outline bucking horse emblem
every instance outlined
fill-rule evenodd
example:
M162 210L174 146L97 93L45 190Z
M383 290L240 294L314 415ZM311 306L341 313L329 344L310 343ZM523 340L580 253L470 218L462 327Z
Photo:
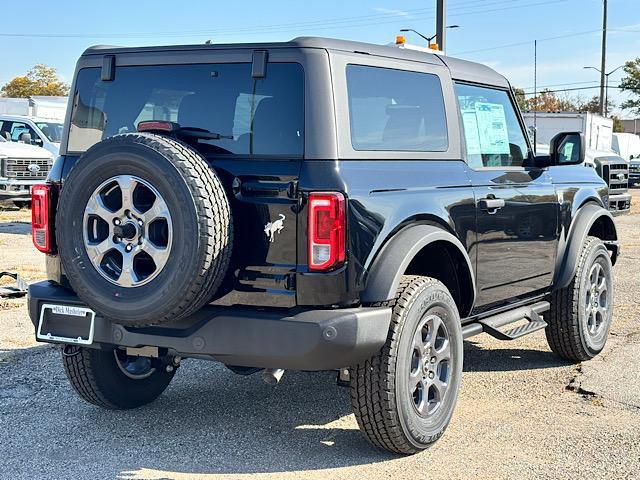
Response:
M283 230L284 226L285 215L279 214L280 219L267 223L264 228L264 231L268 238L271 243L273 243L275 239L275 233L279 233Z

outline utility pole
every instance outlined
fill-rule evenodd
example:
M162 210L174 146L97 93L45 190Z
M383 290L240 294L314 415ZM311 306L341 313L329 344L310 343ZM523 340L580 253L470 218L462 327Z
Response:
M605 85L606 77L605 79L606 63L606 48L607 26L608 0L603 0L603 20L602 43L602 51L601 66L600 71L601 75L600 84L600 94L599 101L600 113L602 116L606 116L605 95Z
M534 124L533 136L534 136L533 140L534 144L534 152L536 151L537 139L537 38L534 42L534 94L533 98L534 102L533 106Z
M436 33L437 43L441 51L445 52L446 36L446 0L437 0L436 21Z

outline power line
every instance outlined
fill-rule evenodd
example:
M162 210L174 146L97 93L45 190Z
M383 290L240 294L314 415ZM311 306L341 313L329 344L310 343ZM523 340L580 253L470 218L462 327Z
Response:
M593 89L600 89L599 85L594 85L596 86L582 87L570 88L553 90L549 90L545 89L544 91L539 91L538 95L546 93L558 93L574 91L579 91ZM632 91L636 92L636 91L640 93L640 89L628 88L623 89L625 90ZM524 96L534 96L534 92L524 92ZM618 86L609 86L609 88L618 89L622 90L622 87Z
M0 37L35 38L139 38L156 37L184 37L206 35L221 36L243 34L251 35L269 33L277 33L294 29L308 29L323 30L339 28L345 29L384 24L406 22L410 20L434 18L433 7L403 11L408 15L400 15L392 13L339 18L302 22L268 25L261 25L218 30L214 29L202 30L178 31L107 33L76 34L64 33L0 33ZM523 4L514 3L528 0L500 0L496 1L486 0L480 6L477 0L453 4L449 9L451 17L455 17L473 15L552 4L557 4L558 0L553 1L549 0ZM485 7L505 5L510 5L491 9ZM565 2L571 0L559 0Z
M457 56L482 52L499 50L500 49L533 44L534 40L538 40L538 42L568 38L602 32L601 28L597 29L572 33L556 36L546 37L499 45L478 49L456 52L451 54ZM607 30L622 33L640 33L640 30L626 28L623 26Z
M598 82L594 80L592 81L573 82L561 83L554 84L540 85L536 87L538 88L543 88L558 87L562 86L583 85L595 83ZM521 89L526 90L530 90L534 88L535 87L529 86L531 87L524 87Z
M499 50L499 49L533 44L534 40L537 40L538 42L555 40L585 35L600 32L602 29L595 29L597 30L582 31L563 35L548 37L539 38L507 44L498 45L491 47L484 48L453 53L452 55L456 55L456 56L488 51L493 50Z

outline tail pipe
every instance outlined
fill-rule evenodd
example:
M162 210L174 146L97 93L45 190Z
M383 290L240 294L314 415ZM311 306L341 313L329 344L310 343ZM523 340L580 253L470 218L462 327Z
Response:
M284 369L264 369L262 373L262 378L264 382L270 385L275 385L279 383L285 371Z

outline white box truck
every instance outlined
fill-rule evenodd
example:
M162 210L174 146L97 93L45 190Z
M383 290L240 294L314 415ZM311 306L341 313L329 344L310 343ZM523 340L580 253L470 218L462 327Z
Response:
M623 158L628 161L640 157L640 136L632 133L614 133L613 136L612 149Z
M5 115L21 116L54 120L64 121L68 100L66 96L32 96L28 98L14 98L0 97L0 114Z
M548 145L553 137L560 132L575 131L580 132L584 134L587 148L592 150L607 151L611 151L612 147L613 131L613 120L591 113L561 112L550 113L544 112L524 112L523 116L527 127L531 132L535 124L535 136L536 144L544 144Z
M631 196L628 192L629 172L629 159L621 156L612 150L614 137L613 128L613 120L591 113L559 112L555 113L539 112L527 112L522 114L531 137L535 140L536 149L538 154L544 154L548 149L549 143L554 136L561 132L573 131L582 133L585 137L586 149L585 165L596 169L598 173L607 183L609 190L609 209L614 214L628 213L631 205Z

